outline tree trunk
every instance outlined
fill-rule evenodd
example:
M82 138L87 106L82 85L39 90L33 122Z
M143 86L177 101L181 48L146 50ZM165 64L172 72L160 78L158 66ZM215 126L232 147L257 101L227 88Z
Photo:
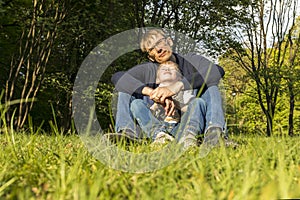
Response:
M267 130L267 134L266 132L267 137L268 137L272 136L273 130L273 119L274 115L271 114L269 110L268 111L267 115L266 113L267 121L267 128L266 126Z
M289 136L293 136L294 134L294 123L293 119L294 113L294 102L295 96L293 91L293 87L292 84L289 84L289 112L289 127L288 134Z

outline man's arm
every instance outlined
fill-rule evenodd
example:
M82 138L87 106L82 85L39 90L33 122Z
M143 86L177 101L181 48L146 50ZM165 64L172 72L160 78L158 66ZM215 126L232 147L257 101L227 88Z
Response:
M156 67L154 63L146 63L144 64L138 65L128 70L127 72L123 71L115 73L112 77L111 80L117 90L117 91L124 92L131 94L135 93L142 94L143 94L142 90L146 87L152 88L156 86L155 82L156 76Z
M169 86L165 87L161 87L157 88L151 92L150 98L153 99L159 97L162 102L167 98L172 96L182 90L199 89L202 87L208 87L213 85L217 85L222 77L223 77L225 73L223 68L211 62L204 57L199 55L193 54L183 57L177 54L176 53L177 60L181 71L183 76L182 80L175 83Z
M225 73L222 67L213 63L204 57L196 54L190 54L188 55L183 57L179 55L177 55L178 62L184 78L183 82L184 86L184 90L191 89L196 89L201 88L204 84L208 87L213 85L217 85L222 77L223 77Z
M184 90L195 89L201 88L204 85L208 87L215 85L218 85L219 82L224 75L225 73L223 69L223 68L218 65L211 65L204 69L201 70L201 69L197 72L185 75L185 79L182 80Z
M147 63L145 64L136 66L132 68L126 72L123 71L115 73L112 77L111 80L115 86L116 90L120 92L124 92L130 94L136 93L141 94L148 96L151 98L151 94L156 85L155 80L156 82L156 71L157 65L156 67L154 63ZM156 102L162 104L165 109L166 115L169 116L173 114L174 114L175 106L174 102L170 99L163 99L163 102L159 99L152 99Z

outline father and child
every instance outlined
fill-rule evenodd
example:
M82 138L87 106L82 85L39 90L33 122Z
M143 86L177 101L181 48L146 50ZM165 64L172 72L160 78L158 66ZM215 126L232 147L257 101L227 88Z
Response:
M149 29L143 36L140 43L141 50L147 54L150 61L133 67L125 72L117 72L112 76L112 80L118 93L118 98L115 129L116 133L110 134L109 138L124 138L135 141L138 141L145 136L152 139L154 143L162 143L175 140L186 148L197 145L197 138L204 134L203 145L211 148L217 146L223 141L229 145L232 143L225 133L225 121L222 102L222 98L218 87L218 83L225 73L221 67L211 62L203 56L192 53L185 55L181 55L173 52L172 48L173 44L173 40L162 29Z

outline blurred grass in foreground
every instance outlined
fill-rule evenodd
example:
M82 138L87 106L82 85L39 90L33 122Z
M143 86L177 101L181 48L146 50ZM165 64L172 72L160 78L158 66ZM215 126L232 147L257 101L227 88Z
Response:
M263 199L300 198L300 141L298 137L293 138L287 137L234 137L242 144L236 149L215 148L206 158L199 159L197 150L193 149L183 154L177 161L162 169L151 173L141 174L128 173L114 170L109 168L91 156L84 146L79 137L74 134L64 135L58 133L50 134L32 134L20 132L5 132L0 135L0 197L4 199L63 199L184 199Z

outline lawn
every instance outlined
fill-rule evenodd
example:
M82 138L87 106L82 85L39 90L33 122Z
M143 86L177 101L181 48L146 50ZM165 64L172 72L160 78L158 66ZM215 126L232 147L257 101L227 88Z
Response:
M133 199L226 199L263 199L300 198L300 137L271 137L267 138L262 136L232 136L241 144L237 149L227 148L215 148L205 158L199 158L199 148L195 148L185 152L175 161L161 169L146 173L132 173L112 169L92 156L78 136L74 134L66 135L59 134L17 133L0 133L0 145L1 149L0 160L0 199L51 199L55 200L76 199ZM142 148L151 149L149 144L142 144ZM138 151L140 147L133 147Z

